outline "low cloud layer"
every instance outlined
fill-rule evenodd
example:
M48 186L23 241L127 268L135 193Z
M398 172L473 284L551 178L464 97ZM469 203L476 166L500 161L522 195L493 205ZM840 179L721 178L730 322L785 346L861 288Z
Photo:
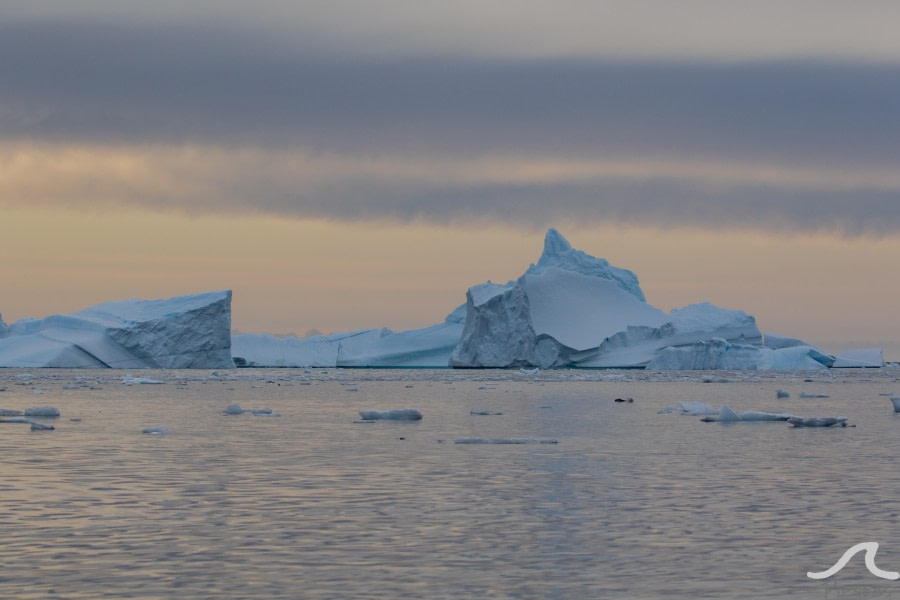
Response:
M432 55L418 58L330 51L317 40L284 44L259 30L156 21L138 23L37 19L0 22L0 54L16 59L0 62L0 206L136 207L194 213L255 211L300 218L420 220L444 223L502 222L537 229L552 223L609 221L663 227L721 227L884 236L900 232L900 111L900 64L826 60L746 62L605 58L506 59Z

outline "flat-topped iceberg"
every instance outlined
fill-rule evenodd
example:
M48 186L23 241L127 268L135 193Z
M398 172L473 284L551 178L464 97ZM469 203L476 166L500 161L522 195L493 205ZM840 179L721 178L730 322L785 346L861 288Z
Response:
M123 368L229 368L234 366L231 356L231 290L158 300L128 300L103 303L76 313L55 315L41 319L24 319L0 329L0 367Z
M304 338L290 336L279 338L265 334L235 334L232 339L232 352L237 361L249 367L447 367L451 353L458 343L463 330L463 322L465 318L465 304L452 311L442 323L419 329L396 332L386 328L369 329Z

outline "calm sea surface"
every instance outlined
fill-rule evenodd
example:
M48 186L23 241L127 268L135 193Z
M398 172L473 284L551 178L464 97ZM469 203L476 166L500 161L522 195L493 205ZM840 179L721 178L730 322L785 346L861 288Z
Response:
M900 597L900 582L873 577L859 554L842 572L823 582L807 578L806 572L827 570L852 544L879 541L878 567L900 572L900 420L883 394L900 393L900 369L805 373L653 373L637 371L555 371L529 377L516 371L323 370L141 371L130 375L163 379L165 384L124 386L119 371L0 370L0 409L52 404L61 411L53 432L31 431L27 425L0 424L0 598L749 598ZM657 411L688 399L745 410L774 410L808 416L846 415L856 427L842 429L794 429L783 423L717 424ZM419 408L423 421L359 423L359 409ZM454 439L473 436L488 438L554 438L559 444L458 445ZM221 412L230 404L276 410L281 417L227 416ZM149 426L167 426L167 435L141 434ZM792 398L777 401L776 388L788 389ZM829 394L830 398L800 399L799 393ZM503 412L492 416L469 415L472 410ZM634 403L614 403L615 397L633 397Z

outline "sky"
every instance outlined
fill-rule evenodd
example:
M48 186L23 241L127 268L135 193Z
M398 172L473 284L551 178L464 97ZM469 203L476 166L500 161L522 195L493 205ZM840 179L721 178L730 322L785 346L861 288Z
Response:
M830 351L877 344L900 360L900 55L900 4L890 1L593 0L440 2L385 0L147 2L6 0L0 11L0 100L0 312L6 321L77 310L103 301L132 297L155 298L233 288L233 326L239 331L299 334L385 326L397 330L434 324L465 300L465 290L476 283L514 279L539 257L545 228L555 226L578 248L636 272L649 302L665 310L704 300L753 314L763 330L806 339Z

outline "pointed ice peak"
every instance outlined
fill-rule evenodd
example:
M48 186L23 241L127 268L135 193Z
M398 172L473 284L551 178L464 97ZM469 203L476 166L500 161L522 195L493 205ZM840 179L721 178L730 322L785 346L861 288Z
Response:
M573 250L571 244L567 241L565 237L554 228L550 227L547 231L545 236L543 253L542 258L549 255L559 255Z
M554 228L550 228L546 233L543 252L537 264L530 267L527 273L538 274L548 267L555 267L613 281L626 291L642 301L646 301L635 274L631 271L613 266L607 260L594 257L582 251L573 248L567 240Z

